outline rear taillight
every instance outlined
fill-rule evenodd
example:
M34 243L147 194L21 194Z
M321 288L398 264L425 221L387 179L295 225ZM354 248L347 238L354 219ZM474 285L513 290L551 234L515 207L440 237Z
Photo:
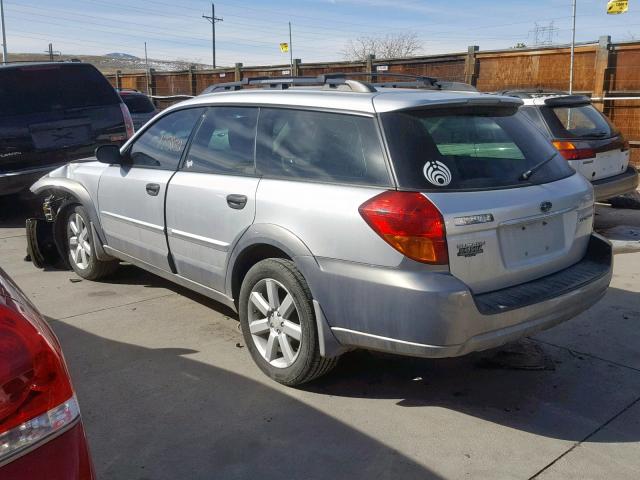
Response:
M42 329L38 319L30 318L32 311L15 302L15 309L0 304L0 463L20 450L28 447L72 423L79 415L78 408L65 364L54 337Z
M126 137L127 139L132 137L134 133L134 126L133 121L127 106L124 103L120 103L120 107L123 115L126 131Z
M624 139L623 140L623 144L621 150L624 151L628 151L630 148L630 144L628 140Z
M422 193L412 192L386 191L369 200L360 206L359 211L363 218L375 232L394 248L408 257L419 262L442 265L448 263L448 257L444 219L438 209Z
M578 160L592 158L596 156L595 150L585 146L579 142L563 141L552 141L553 145L566 160Z

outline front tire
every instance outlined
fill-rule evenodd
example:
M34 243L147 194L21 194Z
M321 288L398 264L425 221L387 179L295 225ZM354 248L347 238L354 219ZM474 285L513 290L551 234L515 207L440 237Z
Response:
M85 279L92 280L97 280L113 273L119 265L119 261L103 261L96 258L90 226L89 216L84 207L78 205L68 208L66 218L66 232L68 259L70 265L77 275Z
M327 373L336 365L338 359L326 359L320 355L317 328L311 293L305 279L292 261L274 258L260 261L249 270L242 283L239 299L239 315L244 339L254 361L267 376L284 385L295 386L308 382Z

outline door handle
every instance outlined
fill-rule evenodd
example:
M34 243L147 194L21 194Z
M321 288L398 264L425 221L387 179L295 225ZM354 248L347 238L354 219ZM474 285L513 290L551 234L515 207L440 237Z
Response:
M233 209L243 209L246 205L248 199L246 195L235 194L231 194L226 197L228 206Z
M148 183L150 184L146 184L146 193L152 196L157 196L160 190L160 185L155 183Z

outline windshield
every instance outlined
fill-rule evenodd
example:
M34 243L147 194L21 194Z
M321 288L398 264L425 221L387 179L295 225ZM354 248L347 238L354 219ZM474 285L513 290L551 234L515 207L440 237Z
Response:
M115 91L103 75L90 65L39 65L5 69L0 72L0 115L16 115L48 112L68 109L117 104L119 99Z
M615 128L604 115L591 105L578 105L576 106L546 107L542 109L545 117L554 136L558 138L606 138L614 136L618 133Z
M121 96L124 102L128 108L131 114L150 113L154 112L155 108L153 104L147 96L143 95L136 95L126 94Z
M555 149L521 113L509 108L468 107L442 110L417 110L387 113L382 116L383 125L400 187L423 190L478 190L515 187L550 182L572 175L574 172L564 159L554 158L540 167L536 174L525 180L521 179L522 173L555 154Z

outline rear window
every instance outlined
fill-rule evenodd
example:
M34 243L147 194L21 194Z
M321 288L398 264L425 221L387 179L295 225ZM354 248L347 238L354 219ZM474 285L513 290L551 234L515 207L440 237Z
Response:
M139 95L125 94L121 96L128 109L131 114L138 114L151 113L155 111L155 107L149 98L145 95Z
M103 75L90 65L38 65L13 68L7 68L0 70L0 115L16 115L49 112L69 109L117 104L121 101L117 94Z
M526 181L518 179L524 172L555 154L555 149L529 121L513 109L505 108L470 107L442 110L417 110L387 113L381 116L400 188L426 190L477 190L514 187L549 182L572 175L574 172L564 159L556 158L548 162Z
M554 136L558 138L605 138L613 136L618 133L615 128L604 115L591 105L578 105L576 106L569 106L547 107L542 108L542 112Z

